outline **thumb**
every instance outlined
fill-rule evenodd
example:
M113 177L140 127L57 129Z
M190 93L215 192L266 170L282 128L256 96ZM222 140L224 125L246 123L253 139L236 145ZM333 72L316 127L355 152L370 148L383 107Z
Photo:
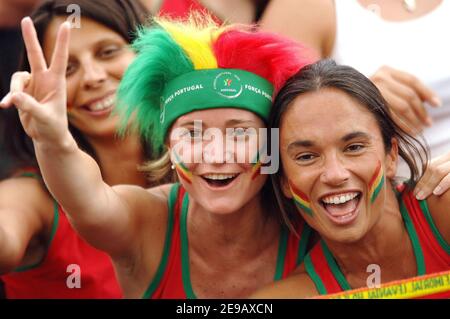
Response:
M23 92L16 92L18 93L13 93L10 98L12 103L15 105L18 110L25 112L29 114L33 117L37 117L38 118L42 117L42 111L38 102L31 96Z

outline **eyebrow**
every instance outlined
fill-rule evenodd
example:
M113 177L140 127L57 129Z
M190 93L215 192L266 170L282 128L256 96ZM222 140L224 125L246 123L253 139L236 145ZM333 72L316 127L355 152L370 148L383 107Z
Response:
M364 132L358 131L347 134L341 138L341 141L346 142L356 138L361 138L370 139L370 135ZM312 147L316 145L313 141L309 140L298 140L289 144L289 145L287 149L288 151L295 148L300 147Z
M226 122L226 126L228 127L229 126L233 126L247 123L248 124L252 124L253 122L249 120L243 120L235 119L231 119Z

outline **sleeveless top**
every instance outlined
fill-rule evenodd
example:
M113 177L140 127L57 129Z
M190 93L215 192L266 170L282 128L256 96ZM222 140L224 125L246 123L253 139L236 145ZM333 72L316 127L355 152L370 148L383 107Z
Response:
M168 225L163 255L158 269L155 276L144 295L143 298L165 299L192 299L196 297L191 284L189 268L189 259L187 225L187 218L189 203L188 195L185 191L179 184L175 184L171 189L168 202L169 212ZM289 233L288 229L283 227L280 236L280 241L277 260L276 271L274 276L274 280L278 280L284 278L290 273L303 261L311 232L311 228L305 223L300 223L296 229L300 236L298 239L295 235Z
M44 258L36 264L17 268L11 272L0 276L5 286L6 297L12 299L32 299L50 298L67 299L76 298L97 299L122 298L121 289L116 278L115 273L110 257L105 253L92 247L77 234L70 224L65 213L55 200L54 202L54 215L51 235ZM26 173L21 176L37 177L35 173Z
M450 42L445 39L444 34L445 30L450 30L450 1L445 0L434 10L423 16L412 20L402 21L386 21L376 14L377 8L373 6L375 12L370 11L361 5L355 0L335 0L336 20L336 34L334 48L331 56L337 63L351 66L369 77L375 73L381 66L386 65L412 74L436 92L443 102L442 108L425 107L433 120L433 125L424 130L424 135L430 147L433 158L450 151L450 135L448 131L450 123ZM407 169L404 163L401 167L401 175L407 177Z
M425 200L421 201L417 201L412 192L404 192L401 194L400 203L400 209L401 215L413 247L417 268L417 276L439 272L450 270L450 246L444 239L439 232L434 223ZM322 295L336 293L352 289L345 278L332 254L322 239L307 255L304 262L306 271L314 283L318 291Z

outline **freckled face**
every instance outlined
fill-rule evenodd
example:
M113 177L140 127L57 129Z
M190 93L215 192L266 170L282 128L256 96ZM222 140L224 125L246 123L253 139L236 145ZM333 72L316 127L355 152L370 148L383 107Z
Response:
M359 102L340 90L329 88L301 95L294 100L281 120L280 127L280 152L284 173L282 180L283 194L296 201L296 205L307 222L323 236L336 241L350 242L361 239L375 223L383 209L387 178L393 178L395 174L397 152L395 140L391 151L386 154L381 132L375 117Z

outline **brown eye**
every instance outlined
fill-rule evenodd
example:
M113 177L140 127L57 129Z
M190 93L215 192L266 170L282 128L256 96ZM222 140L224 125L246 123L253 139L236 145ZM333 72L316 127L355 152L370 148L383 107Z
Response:
M66 69L66 77L71 75L75 73L77 69L77 67L76 63L72 62L69 61Z
M361 151L364 147L364 145L362 144L352 144L348 146L346 150L350 151L351 152L357 152Z
M115 45L111 45L104 48L99 52L99 56L102 58L110 58L115 56L121 49L121 47Z

